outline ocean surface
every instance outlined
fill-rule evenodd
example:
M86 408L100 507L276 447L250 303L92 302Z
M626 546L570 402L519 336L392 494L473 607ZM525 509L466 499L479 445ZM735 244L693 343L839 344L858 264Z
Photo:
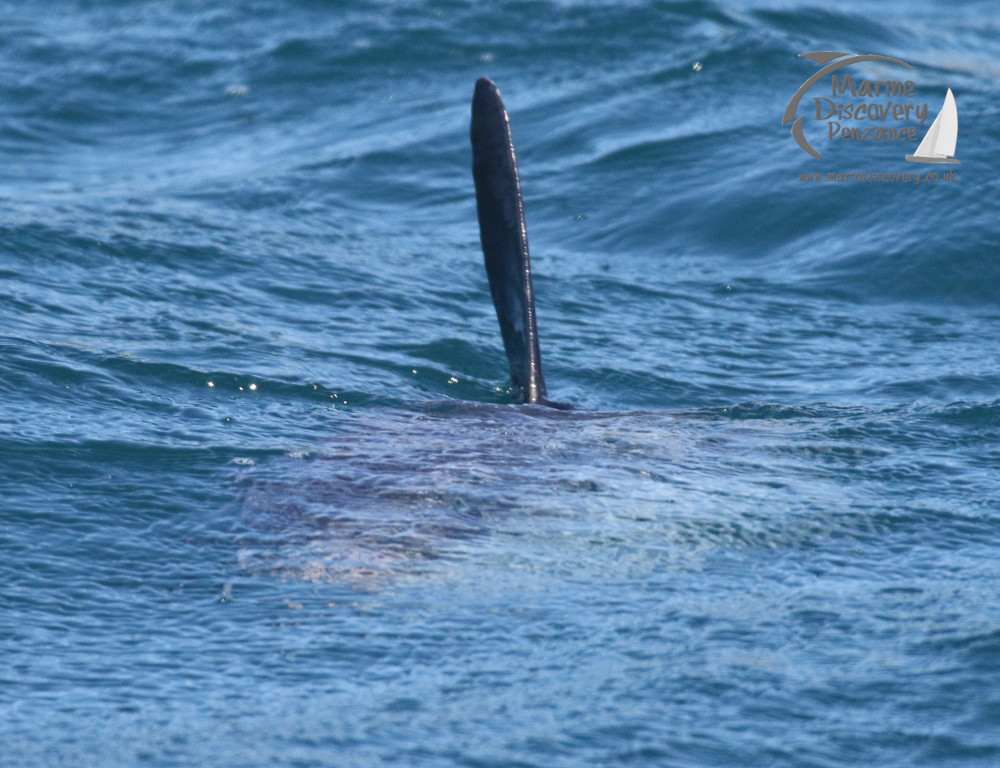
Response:
M518 766L844 767L1000 766L1000 21L994 3L564 2L72 1L0 5L0 766ZM574 410L515 405L478 243L468 130L473 84L489 75L504 93L520 161L548 394ZM811 50L879 54L909 63L867 62L842 70L858 81L911 80L930 112L916 130L922 138L951 87L958 106L957 165L907 164L916 141L830 141L812 99L833 96L828 79L808 93L798 111L818 160L801 150L780 118L791 97L820 66L797 55ZM892 180L941 170L952 180Z

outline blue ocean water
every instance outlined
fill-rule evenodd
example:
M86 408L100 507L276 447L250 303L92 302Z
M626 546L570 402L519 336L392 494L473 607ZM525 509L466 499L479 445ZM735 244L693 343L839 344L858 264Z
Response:
M1000 430L998 181L1000 20L988 2L800 5L791 3L367 2L54 2L0 7L0 766L613 766L991 766L1000 763ZM495 79L509 108L527 209L545 371L551 397L575 404L572 412L514 405L479 248L468 146L469 103L476 77ZM797 54L821 50L882 54L913 66L869 63L851 69L856 79L912 79L934 115L950 86L959 106L956 181L932 183L805 182L803 173L929 173L902 160L915 144L827 142L822 121L806 120L821 160L806 156L779 122L788 99L818 67Z

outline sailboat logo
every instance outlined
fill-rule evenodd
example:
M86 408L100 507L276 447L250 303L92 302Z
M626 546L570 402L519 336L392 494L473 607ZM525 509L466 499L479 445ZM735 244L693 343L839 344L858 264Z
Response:
M944 104L913 155L905 155L906 161L924 163L960 163L960 160L954 158L958 128L958 120L956 103L950 87L945 97Z

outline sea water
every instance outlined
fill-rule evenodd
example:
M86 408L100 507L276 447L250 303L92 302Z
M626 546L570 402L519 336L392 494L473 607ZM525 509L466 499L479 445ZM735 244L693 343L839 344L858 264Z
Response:
M991 766L1000 763L1000 445L999 24L993 4L558 2L101 2L0 5L0 764L7 766ZM467 127L477 77L494 78L510 111L527 212L545 373L551 398L574 404L570 412L514 405L478 242ZM922 137L951 87L960 113L955 166L906 164L914 142L830 142L810 100L833 95L820 83L802 99L803 135L823 156L806 155L780 120L791 97L819 67L800 52L874 53L910 64L870 61L845 69L858 81L910 80L929 113L917 130ZM955 172L950 182L925 180L943 167Z

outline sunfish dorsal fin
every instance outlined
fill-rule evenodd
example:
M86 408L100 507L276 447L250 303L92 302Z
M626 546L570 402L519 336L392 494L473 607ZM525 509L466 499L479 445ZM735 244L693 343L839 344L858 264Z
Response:
M507 113L497 88L488 78L477 80L472 104L471 137L473 156L473 170L481 241L490 288L510 368L511 378L520 402L549 404L545 399L546 390L542 372L530 267L527 235L518 173Z

